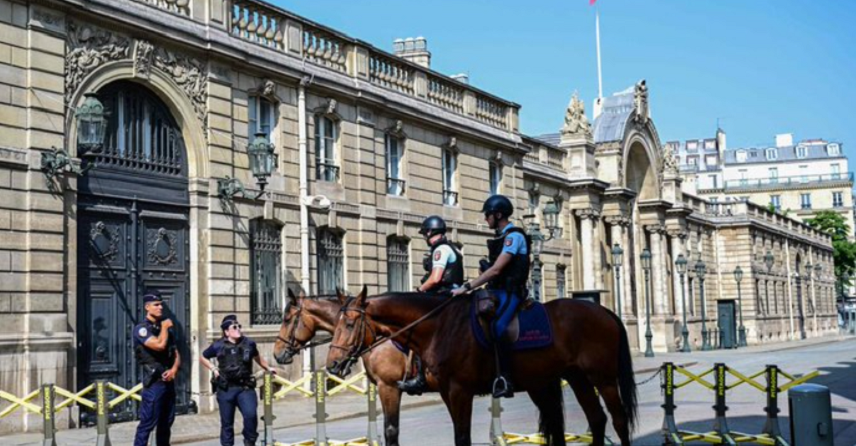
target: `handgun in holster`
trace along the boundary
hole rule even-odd
[[[142,383],[144,387],[149,387],[160,379],[163,372],[162,367],[158,366],[152,366],[144,363],[143,368],[143,372]]]

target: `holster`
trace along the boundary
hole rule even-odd
[[[228,382],[224,378],[216,376],[212,376],[211,380],[212,392],[223,391],[228,390]]]
[[[160,380],[163,373],[163,368],[160,366],[152,366],[147,364],[143,364],[143,370],[142,383],[144,387],[149,387],[159,380]]]

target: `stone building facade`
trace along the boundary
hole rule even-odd
[[[276,7],[261,2],[213,0],[0,2],[0,376],[0,389],[19,396],[45,382],[78,389],[99,378],[128,387],[139,381],[130,347],[132,326],[142,317],[141,298],[146,289],[160,289],[177,324],[184,364],[179,378],[181,411],[212,408],[207,377],[196,361],[202,348],[219,336],[219,320],[234,312],[268,353],[276,335],[286,288],[318,295],[367,286],[371,293],[416,286],[426,248],[416,230],[425,216],[438,213],[448,220],[452,239],[463,246],[468,276],[475,277],[488,232],[480,212],[482,201],[495,191],[510,196],[518,215],[540,215],[548,201],[560,208],[561,235],[545,244],[540,264],[546,300],[582,291],[599,291],[602,304],[619,311],[610,247],[617,242],[626,248],[620,279],[621,313],[638,348],[643,340],[646,287],[649,282],[655,350],[678,349],[683,292],[673,264],[679,253],[708,263],[704,298],[691,278],[684,282],[692,344],[699,345],[702,301],[711,327],[725,314],[734,321],[737,293],[731,270],[743,266],[742,313],[752,343],[819,335],[835,329],[831,240],[800,223],[746,203],[714,204],[684,193],[673,154],[663,149],[648,109],[648,91],[644,81],[625,92],[600,100],[591,125],[580,100],[573,97],[560,135],[534,138],[519,133],[517,104],[431,70],[424,41],[397,56]],[[90,149],[78,144],[79,114],[93,93],[109,112],[104,145]],[[262,195],[250,171],[247,146],[258,133],[272,143],[278,161]],[[654,255],[648,282],[638,259],[645,247]],[[809,260],[823,267],[811,278],[799,270]],[[61,166],[63,149],[72,162],[51,176],[46,165]],[[771,270],[762,265],[767,250],[777,259]],[[26,417],[1,429],[30,423]]]

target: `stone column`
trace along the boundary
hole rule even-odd
[[[682,230],[673,230],[668,232],[671,238],[672,248],[672,267],[674,272],[673,277],[673,292],[675,303],[675,315],[682,315],[683,309],[683,296],[689,297],[687,286],[687,278],[685,273],[684,277],[684,290],[681,289],[681,278],[674,264],[679,255],[683,254],[686,259],[687,257],[685,250],[685,241],[688,234]],[[689,261],[687,267],[689,270]]]
[[[594,223],[599,217],[599,213],[593,209],[585,209],[576,211],[576,215],[581,219],[581,238],[583,285],[583,290],[592,290],[596,288],[595,264],[594,257],[595,257],[594,244],[595,237],[593,232]]]
[[[662,235],[662,227],[658,225],[650,225],[645,228],[650,233],[651,269],[651,308],[652,315],[661,315],[665,313],[665,308],[664,285],[665,275],[663,269]]]
[[[637,271],[631,270],[634,265],[638,266],[638,252],[632,244],[631,230],[633,230],[632,221],[628,215],[621,223],[622,231],[622,245],[625,250],[625,266],[622,272],[623,312],[624,316],[637,315],[636,309],[634,305],[633,284]]]

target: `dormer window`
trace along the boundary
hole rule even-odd
[[[840,148],[839,144],[835,143],[832,143],[827,145],[826,150],[827,148],[827,154],[830,156],[839,156],[840,154]]]
[[[776,148],[769,148],[765,150],[766,159],[769,160],[777,160],[778,158],[778,152]]]
[[[696,141],[687,141],[686,146],[688,151],[694,151],[698,149],[698,142]]]
[[[736,152],[736,161],[741,163],[746,161],[747,157],[747,152],[744,150],[740,150]]]
[[[796,154],[797,158],[806,158],[808,155],[808,146],[800,145],[796,147]]]

